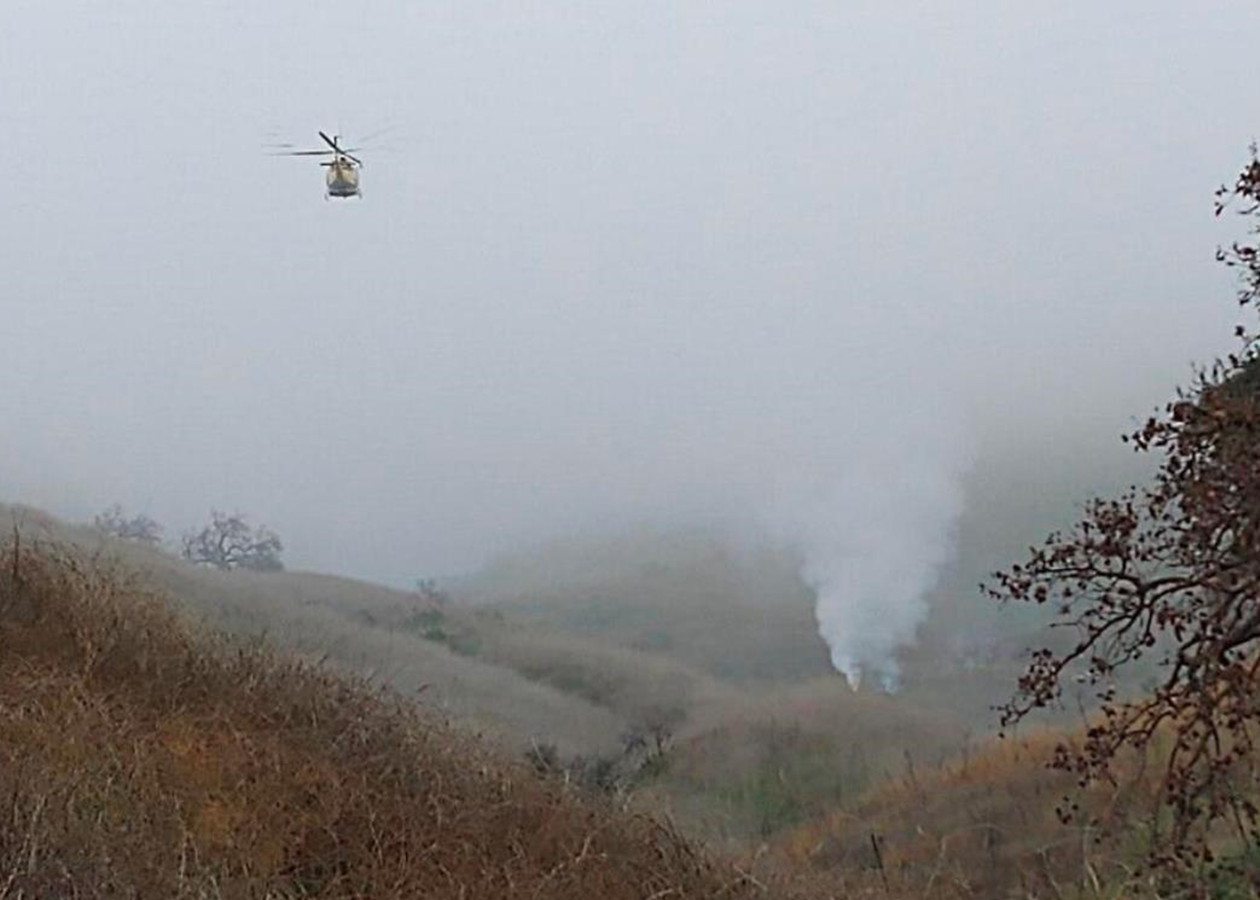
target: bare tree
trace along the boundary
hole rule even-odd
[[[93,523],[95,528],[112,537],[149,544],[158,544],[161,540],[161,527],[155,520],[143,514],[127,515],[119,504],[114,504],[95,517]]]
[[[450,603],[450,596],[446,591],[440,588],[436,579],[430,577],[417,579],[415,583],[415,593],[424,606],[428,608],[444,608]]]
[[[1257,813],[1260,717],[1260,335],[1239,326],[1240,350],[1199,373],[1195,383],[1126,440],[1161,460],[1152,485],[1088,503],[1082,520],[1069,532],[1053,534],[1023,563],[997,575],[988,592],[999,599],[1049,604],[1075,636],[1064,650],[1036,650],[1012,700],[1002,710],[1003,724],[1010,727],[1036,709],[1059,703],[1068,679],[1081,680],[1099,701],[1100,712],[1079,742],[1059,745],[1052,765],[1076,774],[1081,785],[1120,779],[1119,758],[1127,748],[1143,752],[1159,742],[1157,804],[1172,815],[1152,815],[1151,861],[1159,870],[1202,893],[1206,868],[1214,860],[1209,840],[1228,828],[1245,846],[1260,840]],[[1253,311],[1260,303],[1260,161],[1253,146],[1250,161],[1234,185],[1220,189],[1217,214],[1231,207],[1249,220],[1247,239],[1219,252],[1220,261],[1240,272],[1238,304]],[[1115,685],[1118,671],[1148,657],[1161,664],[1152,690],[1136,698],[1122,696]]]
[[[191,561],[224,570],[245,569],[257,571],[281,571],[283,567],[280,556],[284,546],[277,534],[263,526],[252,528],[241,514],[228,515],[214,509],[211,514],[211,522],[200,530],[190,531],[183,536],[182,556]]]

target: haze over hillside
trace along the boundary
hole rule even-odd
[[[968,471],[1027,454],[1086,458],[1219,349],[1231,316],[1216,303],[1226,277],[1212,267],[1211,192],[1255,130],[1254,63],[1242,37],[1260,25],[1253,3],[1153,9],[1137,2],[996,10],[971,4],[619,4],[594,10],[547,3],[426,7],[390,0],[350,18],[341,4],[280,2],[252,9],[17,1],[8,11],[23,27],[0,35],[6,150],[22,163],[0,220],[6,320],[0,351],[12,370],[0,407],[6,459],[0,494],[80,520],[117,501],[182,530],[214,507],[245,510],[285,536],[290,564],[397,584],[475,570],[495,556],[572,532],[712,523],[772,536],[798,551],[839,667],[894,677],[896,651],[911,641],[938,569],[949,564]],[[385,128],[379,154],[366,143],[362,201],[325,204],[313,161],[266,157],[265,142],[305,144],[322,128],[355,140]]]

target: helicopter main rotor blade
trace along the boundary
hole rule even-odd
[[[332,155],[336,151],[330,150],[304,150],[302,151],[291,151],[274,153],[269,155],[278,156],[309,156]]]
[[[332,138],[322,131],[318,132],[321,138],[335,151],[339,154],[344,156],[361,166],[363,165],[361,160],[352,155],[350,151],[345,150],[338,146],[337,142],[337,138]]]

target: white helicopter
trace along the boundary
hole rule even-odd
[[[363,162],[352,154],[360,151],[356,148],[345,149],[339,145],[340,135],[330,136],[319,130],[319,137],[328,145],[328,149],[302,150],[288,150],[273,155],[290,156],[332,156],[331,160],[320,163],[327,169],[325,198],[335,198],[344,199],[354,197],[361,197],[359,171]]]

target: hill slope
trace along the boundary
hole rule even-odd
[[[92,528],[65,523],[35,509],[0,506],[0,515],[17,523],[25,539],[70,546],[89,556],[118,559],[168,594],[181,612],[215,630],[242,637],[264,637],[311,660],[320,660],[388,685],[482,734],[519,749],[539,740],[555,744],[569,752],[604,752],[615,746],[625,718],[582,697],[521,675],[510,667],[482,659],[397,625],[418,603],[416,595],[350,579],[302,572],[261,573],[220,571],[191,565],[155,547],[109,539]],[[492,624],[454,610],[455,627],[473,630]]]
[[[0,787],[8,809],[0,821],[0,883],[5,896],[268,897],[666,897],[752,897],[766,894],[751,877],[714,862],[650,819],[620,815],[587,803],[496,759],[479,746],[416,712],[413,705],[260,649],[189,634],[152,591],[121,571],[87,561],[77,552],[11,546],[0,552]]]
[[[667,811],[691,831],[739,845],[851,800],[881,778],[902,771],[909,757],[928,765],[962,745],[966,731],[993,692],[997,661],[968,672],[945,650],[907,659],[908,689],[896,698],[864,691],[857,695],[827,667],[808,601],[788,559],[763,551],[730,548],[708,536],[676,534],[557,548],[550,554],[525,556],[456,588],[456,601],[438,605],[417,595],[349,579],[299,572],[221,572],[191,565],[156,548],[108,539],[91,528],[69,525],[32,510],[12,510],[25,537],[78,547],[81,553],[119,560],[142,573],[206,626],[244,638],[264,637],[281,647],[383,683],[517,754],[536,745],[554,747],[560,758],[616,759],[625,735],[663,724],[673,739],[663,764],[632,779],[640,808]],[[596,624],[571,616],[569,601],[587,596],[625,620]],[[500,604],[461,602],[459,594],[492,584],[516,598]],[[635,647],[636,619],[670,634],[669,647]]]

